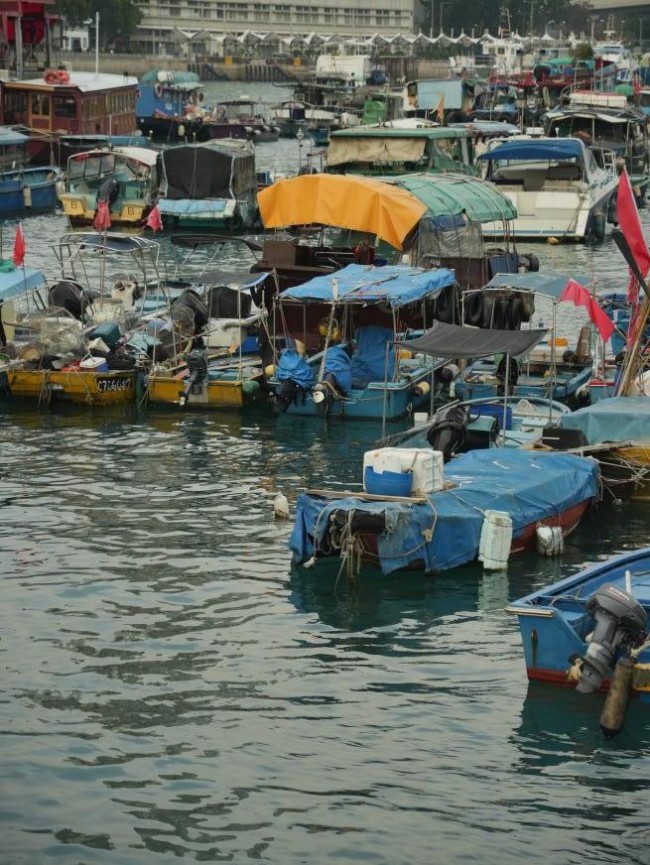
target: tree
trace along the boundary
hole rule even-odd
[[[105,47],[120,41],[126,41],[135,31],[142,18],[141,12],[133,0],[57,0],[56,7],[57,13],[66,19],[69,25],[79,24],[90,18],[94,23],[96,12],[100,13],[100,44]]]
[[[594,51],[593,47],[590,43],[584,42],[576,45],[573,54],[573,60],[591,60],[594,56]]]

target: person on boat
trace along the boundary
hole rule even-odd
[[[375,260],[375,251],[374,247],[370,246],[368,238],[363,238],[361,242],[354,248],[354,257],[356,262],[360,264],[373,264]]]

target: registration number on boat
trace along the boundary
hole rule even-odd
[[[131,389],[132,383],[131,378],[127,377],[123,377],[119,378],[101,379],[97,382],[97,389],[99,392],[126,391]]]

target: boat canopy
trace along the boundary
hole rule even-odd
[[[42,271],[30,268],[16,268],[12,267],[8,270],[4,270],[6,262],[0,270],[0,303],[19,296],[27,292],[40,288],[46,284],[45,276]]]
[[[627,397],[614,397],[599,400],[594,404],[575,411],[560,419],[560,426],[564,429],[580,430],[585,436],[589,444],[597,444],[601,442],[647,442],[650,437],[650,397],[640,395]]]
[[[591,280],[587,275],[575,273],[566,274],[555,271],[545,270],[541,272],[514,273],[510,274],[503,273],[497,274],[487,283],[486,288],[507,288],[531,291],[538,294],[542,294],[557,299],[561,296],[569,281],[572,280],[583,286],[590,286]]]
[[[189,199],[193,200],[222,199],[244,194],[255,186],[255,158],[253,146],[249,142],[211,141],[200,144],[181,145],[163,150],[160,155],[164,179],[163,187],[164,199],[171,200]]]
[[[437,320],[431,329],[422,336],[409,341],[409,349],[441,358],[460,358],[467,359],[492,356],[496,354],[507,354],[515,357],[527,352],[546,335],[547,330],[527,330],[523,331],[484,329],[444,323]]]
[[[478,178],[457,174],[437,174],[421,173],[401,176],[390,181],[416,196],[427,208],[426,218],[439,221],[444,217],[466,214],[468,219],[475,222],[491,222],[501,220],[512,220],[516,218],[517,212],[514,204],[492,184]],[[446,228],[446,220],[442,219],[441,228]]]
[[[577,139],[570,138],[562,139],[538,139],[507,141],[482,154],[478,159],[487,161],[532,160],[558,160],[583,159],[585,154],[585,148],[583,143]]]
[[[301,285],[289,288],[282,293],[281,300],[350,304],[375,304],[382,303],[394,308],[400,307],[421,300],[425,297],[435,297],[446,287],[455,284],[455,271],[443,268],[427,270],[401,265],[374,267],[357,264],[351,264],[334,273],[317,277]]]
[[[4,127],[0,126],[0,147],[20,146],[26,144],[29,137],[8,127]]]
[[[315,224],[338,227],[375,235],[397,249],[401,249],[408,235],[415,227],[427,208],[419,199],[404,189],[374,179],[357,176],[312,174],[279,181],[257,193],[261,219],[266,229]]]
[[[81,249],[113,252],[118,253],[131,253],[143,251],[152,251],[157,253],[160,249],[158,242],[141,236],[112,233],[90,232],[73,232],[62,235],[59,246],[75,246]]]

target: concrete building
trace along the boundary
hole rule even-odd
[[[271,33],[284,38],[309,34],[334,34],[365,37],[375,33],[382,35],[409,34],[413,32],[413,0],[373,0],[372,8],[349,0],[251,0],[247,2],[225,2],[221,0],[137,0],[143,18],[137,30],[136,40],[143,50],[155,55],[197,53],[218,53],[210,48],[222,44],[225,33],[241,35],[249,31],[259,35]]]

